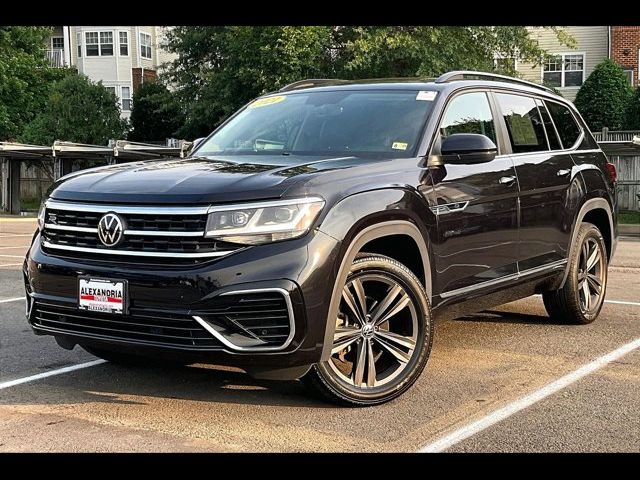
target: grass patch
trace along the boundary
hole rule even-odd
[[[24,198],[26,199],[21,199],[20,203],[20,207],[22,211],[30,211],[37,212],[39,209],[39,205],[40,207],[41,200],[37,198]]]
[[[621,212],[623,213],[619,213],[618,223],[621,224],[640,224],[640,212]]]

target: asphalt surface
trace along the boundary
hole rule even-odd
[[[406,394],[391,403],[367,409],[338,408],[308,396],[299,382],[255,381],[238,370],[199,365],[174,369],[121,367],[107,363],[0,389],[0,451],[331,451],[336,452],[417,451],[445,435],[480,419],[633,340],[640,338],[640,240],[622,239],[610,270],[607,299],[631,304],[606,303],[598,320],[587,327],[550,324],[539,297],[532,297],[460,319],[437,323],[431,358],[421,378]],[[580,451],[640,452],[640,349],[635,350],[546,398],[451,446],[447,451],[479,452]],[[23,301],[0,302],[0,384],[96,359],[80,349],[69,352],[58,347],[52,337],[35,337],[25,322]],[[33,220],[0,220],[0,300],[23,296],[19,266],[33,229]]]

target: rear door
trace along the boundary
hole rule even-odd
[[[487,135],[499,148],[499,154],[490,162],[474,164],[447,164],[430,167],[433,189],[428,196],[431,209],[436,215],[438,227],[438,237],[434,243],[437,286],[442,298],[465,294],[474,290],[500,283],[517,273],[517,252],[518,244],[517,205],[518,188],[515,170],[510,155],[501,155],[504,146],[496,137],[495,110],[487,91],[465,91],[454,96],[445,107],[432,153],[438,156],[440,143],[448,135],[459,133],[473,133]]]
[[[496,92],[495,97],[507,130],[511,149],[520,188],[519,200],[520,204],[518,267],[521,272],[563,261],[567,256],[567,250],[571,233],[572,217],[570,186],[575,173],[574,164],[570,152],[564,149],[550,115],[543,101],[532,96]]]

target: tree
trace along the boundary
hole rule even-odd
[[[184,117],[179,103],[175,97],[165,86],[158,82],[145,82],[133,95],[133,107],[130,118],[132,130],[127,138],[134,141],[158,141],[173,137],[184,123]]]
[[[578,92],[574,103],[591,130],[595,131],[606,127],[613,130],[624,128],[626,111],[633,94],[632,90],[622,68],[610,59],[606,59],[596,66]]]
[[[350,79],[379,77],[436,76],[448,70],[459,69],[492,70],[495,54],[538,63],[545,53],[530,36],[526,27],[438,27],[328,26],[262,26],[258,27],[238,26],[194,27],[188,26],[169,29],[165,47],[178,57],[166,66],[165,80],[176,87],[177,95],[186,109],[186,123],[180,134],[190,139],[207,134],[225,118],[252,98],[303,78],[343,78]],[[561,30],[554,29],[563,44],[573,41]]]
[[[626,129],[631,129],[635,130],[640,129],[640,88],[636,88],[632,98],[628,106],[625,117],[626,117],[625,126]]]
[[[91,144],[106,145],[109,139],[116,138],[125,138],[128,123],[120,118],[120,112],[115,95],[104,88],[100,81],[97,85],[82,75],[70,75],[57,82],[53,87],[43,110],[28,124],[20,138],[22,142],[46,145],[50,145],[56,140],[60,140]]]
[[[50,34],[51,29],[47,27],[17,27],[0,27],[0,140],[14,140],[43,107],[53,82],[70,73],[69,69],[50,68],[44,54],[44,45]]]

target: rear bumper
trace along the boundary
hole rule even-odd
[[[44,252],[37,234],[25,260],[23,272],[28,299],[28,320],[35,333],[54,335],[64,340],[67,345],[79,344],[99,346],[119,351],[166,358],[179,358],[187,361],[237,366],[251,372],[272,371],[312,365],[320,360],[332,287],[335,280],[339,242],[317,230],[300,239],[249,248],[196,266],[130,264],[65,257]],[[221,301],[238,292],[264,292],[281,292],[290,315],[291,335],[276,348],[235,348],[241,345],[223,329],[216,328],[221,334],[209,328],[212,312],[220,312]],[[129,311],[122,317],[79,310],[77,306],[79,276],[127,280]]]

